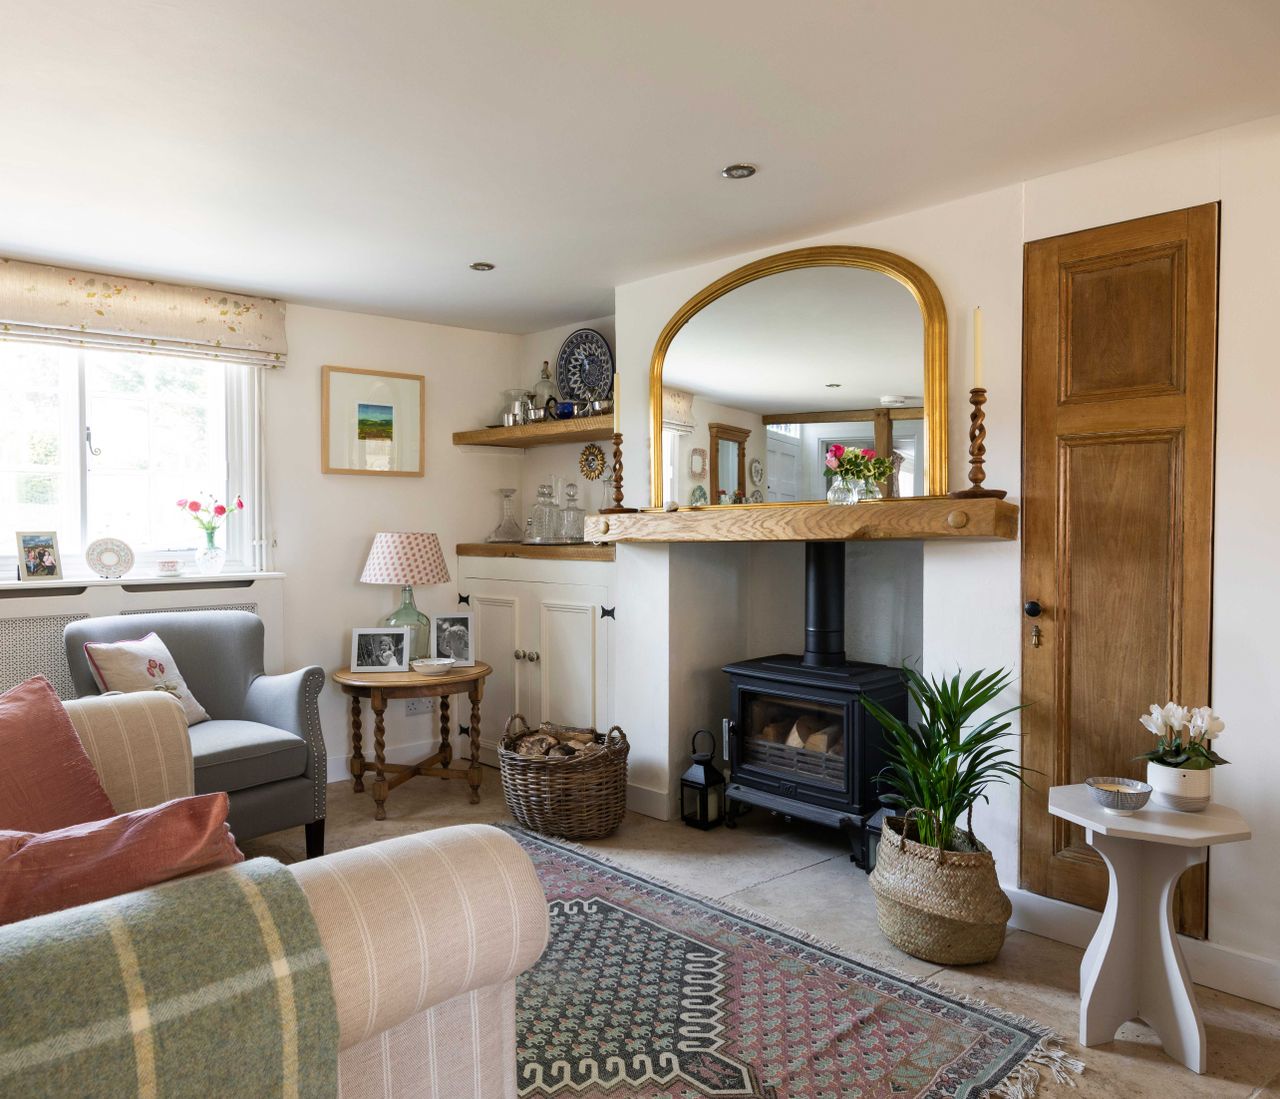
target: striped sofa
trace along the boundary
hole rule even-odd
[[[397,838],[311,860],[291,867],[306,895],[329,959],[340,1029],[339,1090],[346,1099],[390,1096],[429,1099],[512,1099],[516,1096],[515,977],[535,963],[545,947],[548,930],[546,901],[531,862],[514,840],[496,828],[469,824]],[[190,743],[180,705],[162,693],[93,697],[68,703],[66,708],[117,813],[192,794],[194,781]]]

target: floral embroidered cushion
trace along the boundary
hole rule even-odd
[[[149,690],[162,690],[171,694],[182,704],[189,726],[209,720],[210,716],[188,688],[171,654],[159,636],[153,632],[140,639],[108,643],[86,642],[84,648],[92,674],[100,690],[127,693]]]

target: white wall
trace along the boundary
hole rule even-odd
[[[1210,879],[1210,936],[1219,945],[1268,959],[1280,959],[1280,883],[1270,853],[1280,845],[1280,800],[1273,795],[1280,754],[1269,695],[1269,675],[1280,663],[1280,590],[1271,568],[1280,555],[1280,512],[1273,506],[1280,448],[1273,412],[1280,404],[1280,372],[1275,365],[1274,319],[1280,300],[1280,120],[1273,118],[896,217],[689,268],[616,288],[616,315],[627,467],[646,469],[648,363],[656,338],[670,316],[694,293],[729,270],[771,252],[812,244],[841,243],[881,247],[903,254],[928,270],[941,289],[950,319],[952,484],[964,483],[971,309],[983,306],[988,429],[987,484],[1008,488],[1012,502],[1019,502],[1022,244],[1040,237],[1221,199],[1222,223],[1212,701],[1230,725],[1221,747],[1234,764],[1218,772],[1218,796],[1245,812],[1254,829],[1254,841],[1213,852]],[[923,632],[926,663],[929,668],[1020,666],[1021,620],[1019,544],[928,544],[923,545]],[[1002,881],[1016,884],[1019,825],[1017,792],[1006,788],[976,814],[977,828],[994,851]],[[674,637],[710,609],[706,603],[672,600],[668,627]],[[627,478],[627,503],[648,505],[648,476]],[[626,587],[625,558],[620,558],[619,585]]]
[[[488,422],[504,388],[514,384],[520,338],[367,315],[292,305],[287,309],[288,366],[266,376],[266,459],[275,545],[274,566],[284,572],[284,664],[289,668],[316,663],[328,671],[348,664],[351,627],[374,625],[398,605],[398,589],[358,583],[373,534],[380,530],[424,530],[438,533],[452,577],[457,580],[456,543],[481,540],[498,521],[498,487],[512,476],[511,458],[502,451],[453,446],[451,432]],[[426,378],[426,473],[422,479],[320,473],[321,367],[326,364],[423,374]],[[435,714],[406,717],[402,701],[387,709],[388,758],[398,759],[427,753],[436,738]],[[347,776],[348,732],[346,698],[328,684],[320,700],[331,781]],[[431,617],[457,607],[456,582],[417,590],[418,607]],[[372,758],[371,722],[366,721],[366,757]]]

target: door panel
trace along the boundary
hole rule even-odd
[[[541,604],[541,657],[538,663],[541,673],[542,720],[578,727],[595,727],[597,723],[596,621],[599,614],[598,604],[566,601],[544,600]]]
[[[481,594],[472,585],[471,604],[475,619],[477,657],[492,666],[493,671],[486,681],[482,709],[484,719],[481,725],[482,744],[487,747],[494,747],[500,738],[508,718],[521,710],[522,698],[519,670],[523,667],[523,662],[517,662],[513,655],[518,646],[520,619],[518,601],[514,596]]]
[[[1023,551],[1024,599],[1042,603],[1042,644],[1033,646],[1028,620],[1023,645],[1023,757],[1036,771],[1023,795],[1021,883],[1025,889],[1099,909],[1106,896],[1106,872],[1078,829],[1047,815],[1047,788],[1101,774],[1143,776],[1145,764],[1132,758],[1149,747],[1150,737],[1136,721],[1150,703],[1174,699],[1194,706],[1208,703],[1217,252],[1217,206],[1211,205],[1031,243],[1025,255]],[[1199,867],[1184,876],[1177,901],[1180,927],[1191,934],[1205,934],[1204,871]]]

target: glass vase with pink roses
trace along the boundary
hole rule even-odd
[[[880,484],[892,478],[893,468],[890,459],[878,456],[874,449],[867,448],[857,449],[836,443],[829,446],[825,460],[825,475],[830,481],[827,497],[828,504],[853,504],[865,499],[879,499],[882,495]]]
[[[216,536],[219,529],[230,515],[244,510],[245,504],[238,493],[228,505],[210,496],[200,496],[178,499],[177,506],[188,514],[203,530],[206,544],[196,552],[195,562],[197,571],[203,575],[214,575],[220,573],[225,565],[226,549],[217,545]]]

